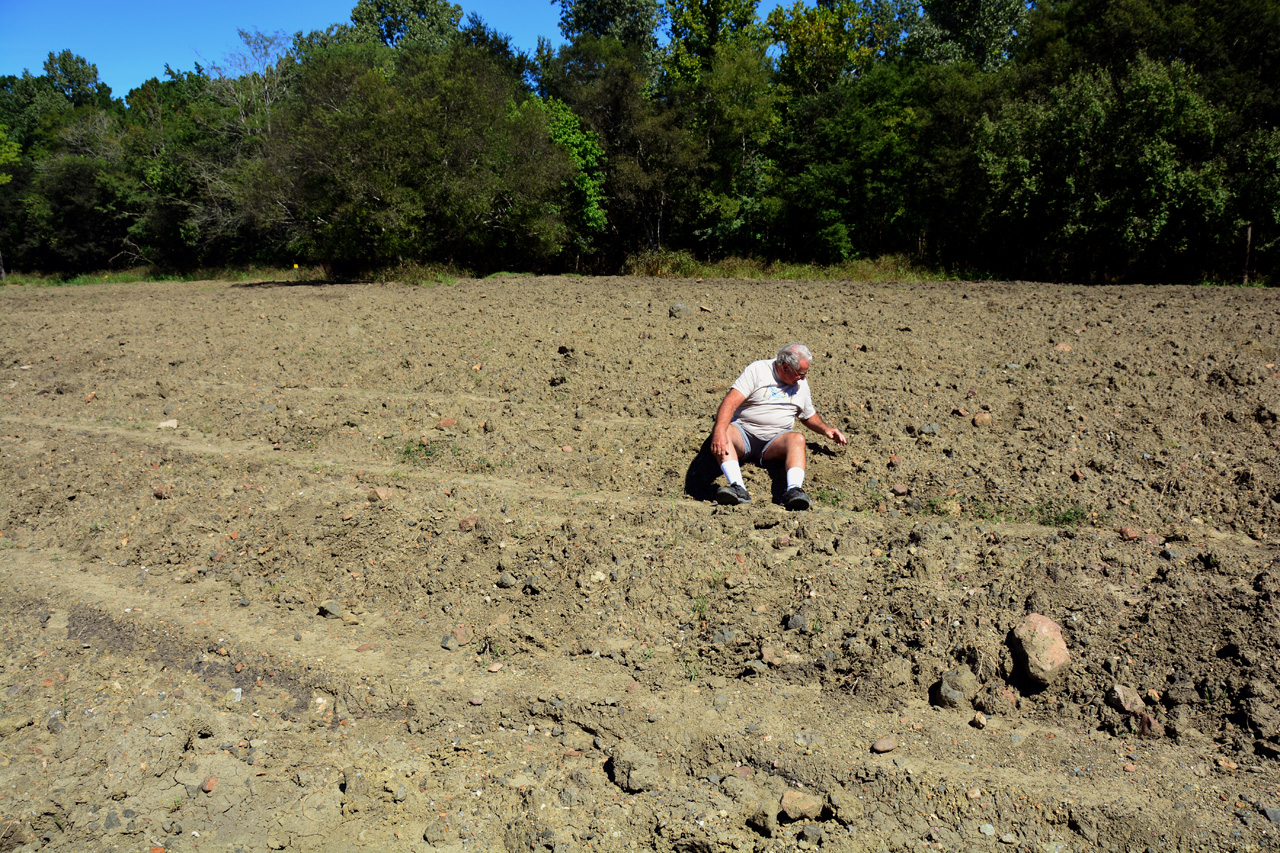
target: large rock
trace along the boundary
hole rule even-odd
[[[1071,658],[1059,626],[1046,616],[1032,612],[1013,631],[1012,649],[1024,673],[1032,682],[1048,687],[1066,670]]]

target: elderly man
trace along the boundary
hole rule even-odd
[[[785,464],[787,489],[782,501],[789,510],[807,510],[811,501],[803,489],[806,465],[804,436],[792,428],[797,418],[809,429],[845,446],[847,439],[841,431],[826,424],[814,408],[806,378],[812,359],[810,351],[803,344],[793,343],[781,348],[775,358],[753,362],[744,370],[718,408],[711,440],[711,450],[728,482],[717,491],[716,498],[720,504],[737,505],[751,501],[742,477],[740,463],[744,461],[763,463],[781,460]]]

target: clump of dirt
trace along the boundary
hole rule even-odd
[[[1025,283],[890,284],[510,277],[440,286],[159,284],[0,291],[0,631],[0,850],[728,850],[1265,850],[1280,840],[1280,469],[1280,292],[1210,287],[1083,288]],[[747,469],[753,503],[732,509],[711,502],[718,473],[706,450],[712,414],[739,370],[796,339],[816,354],[809,380],[823,417],[850,435],[848,448],[810,438],[810,512],[785,512],[776,471]],[[1014,631],[1032,613],[1053,621],[1071,658],[1063,669],[1031,678]]]

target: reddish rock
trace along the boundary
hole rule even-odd
[[[375,487],[368,492],[368,500],[373,503],[390,501],[394,493],[393,489],[389,487]]]
[[[218,782],[217,776],[209,775],[200,786],[200,790],[206,793],[212,793]]]
[[[892,487],[893,494],[900,497],[908,495],[910,493],[910,489],[907,485],[900,483],[895,483]]]
[[[781,810],[792,820],[798,820],[804,818],[817,820],[820,816],[825,803],[822,799],[809,793],[793,790],[788,790],[783,793],[780,802]]]
[[[887,736],[879,739],[874,742],[871,747],[872,752],[879,754],[890,752],[898,747],[897,741],[892,736]]]
[[[1129,526],[1121,527],[1119,532],[1122,539],[1126,541],[1135,541],[1141,537],[1141,532],[1135,528]]]
[[[1029,615],[1013,631],[1013,650],[1023,667],[1024,673],[1032,680],[1042,685],[1050,685],[1064,672],[1071,658],[1059,626],[1046,616],[1034,613]]]
[[[1120,684],[1114,684],[1106,695],[1106,702],[1118,710],[1134,715],[1146,712],[1146,705],[1136,690]]]
[[[448,429],[457,426],[458,421],[454,418],[444,417],[438,421],[436,425],[438,429]]]
[[[479,517],[475,515],[470,515],[459,520],[458,525],[460,531],[466,532],[474,530],[476,528],[480,521]]]

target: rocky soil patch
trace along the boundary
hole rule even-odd
[[[502,277],[437,286],[194,283],[0,291],[0,850],[901,851],[1265,850],[1280,847],[1280,291],[1178,287],[1088,288],[1019,283],[887,284]],[[713,410],[743,366],[794,339],[815,351],[810,381],[823,416],[850,434],[849,447],[809,442],[811,512],[785,512],[776,471],[747,469],[753,503],[729,509],[710,501],[718,473],[705,452]]]

